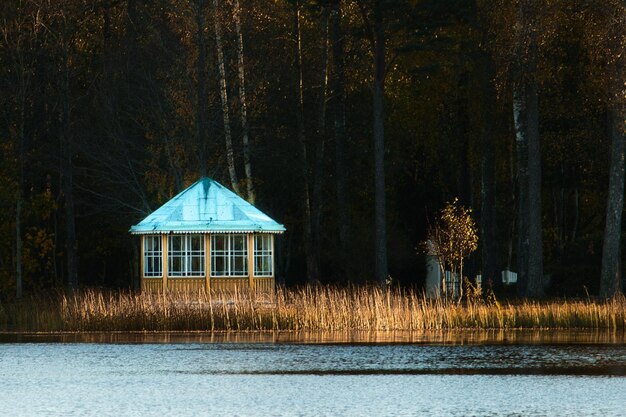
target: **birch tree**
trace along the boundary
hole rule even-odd
[[[192,5],[196,26],[196,42],[195,46],[197,51],[196,66],[196,110],[196,145],[198,150],[199,166],[199,171],[201,176],[207,175],[207,157],[206,153],[208,138],[208,84],[206,47],[205,26],[205,20],[204,16],[206,7],[206,0],[195,0]]]
[[[219,78],[219,87],[223,119],[224,133],[226,148],[226,156],[230,181],[232,188],[235,193],[240,194],[239,185],[236,172],[235,156],[233,146],[230,122],[230,116],[225,65],[223,49],[221,19],[219,4],[219,0],[213,0],[214,12],[214,24],[216,48],[217,59]]]
[[[237,61],[239,85],[240,116],[241,120],[243,149],[244,171],[246,179],[247,201],[254,205],[256,200],[256,195],[252,172],[251,151],[249,128],[248,123],[246,90],[245,77],[244,47],[241,23],[241,9],[239,0],[233,0],[233,19],[235,23],[235,27],[237,39]]]

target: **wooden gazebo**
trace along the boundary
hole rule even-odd
[[[141,291],[156,292],[169,290],[181,291],[253,289],[264,292],[273,290],[275,285],[274,266],[274,236],[284,232],[285,228],[234,193],[210,178],[202,178],[170,200],[139,223],[131,227],[130,234],[141,236]]]

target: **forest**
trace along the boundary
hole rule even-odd
[[[288,286],[317,282],[341,284],[391,281],[420,289],[426,272],[422,243],[441,208],[455,198],[471,211],[478,227],[479,247],[465,265],[467,276],[479,275],[498,292],[503,292],[499,271],[507,269],[518,272],[518,296],[612,296],[621,292],[626,104],[626,4],[617,0],[3,0],[0,11],[0,299],[57,288],[136,288],[139,273],[137,240],[128,229],[200,177],[209,176],[257,206],[288,229],[277,241],[276,266],[278,280]]]

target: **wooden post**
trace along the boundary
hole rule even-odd
[[[168,285],[167,286],[168,274],[168,235],[163,233],[161,237],[162,241],[163,264],[163,270],[162,277],[163,275],[162,283],[162,287],[164,293],[167,289]]]
[[[272,278],[275,278],[275,272],[276,268],[275,261],[274,238],[275,234],[270,234],[270,242],[271,256]]]
[[[276,272],[275,255],[275,249],[274,244],[275,234],[270,234],[270,241],[272,269],[272,279],[270,285],[270,293],[274,294],[276,289],[276,275],[275,270]]]
[[[144,274],[144,270],[145,244],[145,236],[143,235],[139,235],[140,239],[140,252],[139,256],[140,260],[140,271],[139,275],[140,279],[140,291],[143,291],[145,286],[144,281],[145,277]]]
[[[248,270],[249,282],[250,290],[254,290],[254,267],[253,263],[254,259],[254,235],[251,233],[248,234],[248,254],[247,252]]]
[[[211,296],[210,295],[210,289],[211,259],[210,235],[205,233],[204,237],[205,241],[205,276],[206,282],[205,287],[207,295]]]

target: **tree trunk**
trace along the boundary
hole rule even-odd
[[[196,134],[199,163],[199,172],[201,176],[206,176],[207,172],[207,157],[206,153],[208,138],[208,97],[207,82],[206,53],[205,36],[204,32],[205,24],[204,18],[205,0],[197,0],[195,6],[196,19],[197,49],[196,72],[196,88],[197,92],[196,115]]]
[[[22,260],[23,244],[21,228],[24,179],[24,109],[25,103],[22,101],[20,110],[21,116],[18,141],[18,177],[15,220],[16,246],[15,268],[16,272],[16,296],[18,299],[22,297],[23,287],[23,269]]]
[[[518,290],[519,296],[540,297],[544,295],[542,247],[541,208],[541,175],[539,141],[538,133],[537,96],[536,83],[531,83],[514,92],[514,112],[517,142],[518,186]]]
[[[480,54],[481,59],[480,74],[479,73],[482,95],[482,113],[480,131],[480,141],[481,155],[480,159],[481,179],[481,205],[480,228],[482,240],[481,247],[482,269],[482,282],[486,284],[493,289],[501,287],[501,281],[498,269],[498,252],[496,210],[496,186],[495,163],[496,157],[495,153],[496,147],[493,122],[489,119],[489,115],[493,115],[495,111],[496,94],[494,82],[495,71],[494,64],[491,58],[485,51]]]
[[[513,266],[513,250],[514,246],[516,225],[519,215],[519,211],[514,209],[518,207],[517,202],[517,194],[516,192],[518,188],[516,160],[515,156],[516,152],[516,141],[515,144],[508,144],[509,175],[510,205],[509,203],[510,214],[507,219],[507,252],[506,269],[511,271]]]
[[[350,231],[348,211],[348,191],[346,183],[345,151],[346,133],[345,96],[345,75],[343,33],[341,24],[342,14],[340,0],[336,0],[332,5],[329,23],[332,35],[333,65],[331,76],[331,110],[333,114],[333,127],[335,147],[335,173],[337,204],[337,215],[340,256],[347,280],[351,280],[353,273],[351,265],[352,259],[350,255],[350,242],[349,235]]]
[[[297,98],[296,118],[297,126],[297,135],[300,148],[300,161],[303,186],[302,204],[304,215],[303,227],[304,231],[304,246],[307,270],[307,283],[312,284],[319,282],[319,269],[314,249],[312,229],[311,202],[306,138],[304,120],[304,108],[303,85],[301,32],[300,29],[300,1],[296,0],[294,4],[294,27],[292,36],[296,47],[296,70],[298,75],[296,84]]]
[[[236,169],[230,124],[229,107],[225,67],[223,50],[219,9],[219,0],[213,0],[214,10],[214,26],[215,32],[216,50],[218,62],[220,100],[221,99],[224,130],[225,141],[227,154],[227,162],[231,186],[235,193],[240,194],[238,181],[236,173]]]
[[[324,7],[321,19],[322,38],[321,49],[322,65],[320,71],[320,83],[321,89],[319,99],[319,114],[317,132],[317,139],[315,161],[315,166],[312,199],[312,229],[313,239],[316,261],[319,265],[321,254],[321,220],[323,201],[322,187],[324,178],[324,159],[326,132],[326,119],[328,92],[329,31],[328,30],[329,17],[328,8]]]
[[[73,150],[72,137],[69,126],[70,109],[69,96],[69,70],[68,66],[69,54],[69,47],[66,39],[63,44],[62,71],[61,78],[62,82],[61,93],[61,98],[60,137],[62,150],[61,167],[61,183],[64,200],[65,216],[66,252],[67,270],[67,283],[70,288],[74,289],[78,287],[77,266],[77,244],[75,226],[75,213],[73,188],[73,165],[72,158]]]
[[[519,241],[518,250],[518,291],[519,295],[530,297],[540,297],[544,295],[543,280],[543,253],[541,219],[541,155],[539,147],[539,137],[537,103],[537,90],[536,81],[531,81],[515,91],[513,102],[517,143],[518,184],[518,237]]]
[[[520,296],[526,295],[526,287],[528,279],[528,262],[529,242],[527,218],[528,202],[528,153],[527,130],[525,124],[525,101],[522,97],[522,92],[515,90],[513,100],[513,111],[516,135],[516,155],[518,188],[517,197],[518,241],[517,266],[517,289]]]
[[[518,52],[517,68],[514,75],[513,108],[516,134],[518,174],[518,294],[522,296],[541,297],[544,293],[541,211],[541,161],[538,112],[537,53],[537,40],[538,12],[530,2],[521,2],[519,12],[519,23],[525,32],[519,36],[517,48]]]
[[[624,193],[624,182],[625,172],[624,159],[625,155],[623,117],[620,118],[615,110],[610,110],[608,117],[609,128],[611,143],[611,155],[608,196],[607,201],[606,222],[603,247],[600,292],[600,296],[608,298],[613,297],[621,292],[621,229]]]
[[[22,257],[23,243],[21,235],[21,215],[22,197],[21,184],[18,183],[18,187],[19,187],[16,205],[16,215],[15,219],[16,235],[16,256],[15,260],[16,280],[16,298],[21,298],[23,290],[22,263]]]
[[[456,171],[456,194],[461,204],[472,207],[472,173],[470,167],[470,142],[469,115],[468,110],[469,104],[467,91],[469,87],[469,75],[466,71],[462,71],[458,76],[454,102],[454,115],[452,121],[454,127],[453,131],[455,136],[454,140],[458,145],[453,149],[457,149],[458,154],[458,163]]]
[[[571,237],[571,241],[573,242],[576,240],[579,217],[579,193],[578,188],[577,186],[574,190],[574,219],[572,224]]]
[[[19,106],[20,111],[18,125],[18,142],[17,147],[18,153],[17,157],[18,171],[18,177],[15,219],[16,245],[15,261],[16,281],[16,298],[21,298],[23,291],[23,262],[22,258],[23,252],[23,243],[21,226],[22,218],[22,207],[24,196],[24,192],[25,142],[25,130],[26,88],[27,83],[24,65],[20,56],[18,62],[20,63],[16,69],[19,75]]]
[[[375,200],[375,280],[381,286],[385,285],[388,276],[387,253],[386,212],[385,189],[385,177],[384,156],[385,152],[384,135],[384,94],[385,64],[385,38],[381,0],[375,0],[373,13],[374,17],[374,71],[373,106],[373,130],[374,152]]]
[[[255,205],[256,195],[252,174],[251,157],[251,152],[249,136],[249,130],[247,116],[247,102],[245,88],[245,77],[244,54],[243,38],[242,34],[240,13],[241,11],[239,0],[234,0],[233,18],[234,18],[237,37],[238,71],[239,83],[240,109],[240,113],[242,129],[243,155],[244,163],[244,169],[246,180],[247,199],[251,204]]]
[[[104,83],[106,98],[106,108],[111,113],[113,113],[115,95],[113,88],[113,64],[111,22],[111,7],[110,0],[103,0],[103,45],[102,58]]]
[[[459,265],[459,292],[457,296],[457,300],[459,303],[462,299],[464,294],[463,293],[463,286],[464,282],[463,271],[463,259],[461,258]],[[456,280],[456,277],[453,277],[454,280]]]
[[[445,267],[446,267],[443,261],[441,256],[437,256],[440,269],[441,277],[441,295],[442,293],[444,299],[448,298],[447,297],[447,281],[445,271],[446,273]]]
[[[540,297],[544,295],[543,263],[541,189],[541,158],[539,128],[538,95],[538,88],[536,76],[533,76],[529,83],[527,99],[528,111],[527,119],[528,135],[528,234],[529,241],[528,256],[528,277],[526,295],[530,297]],[[536,39],[531,49],[534,68],[532,74],[536,74]]]

